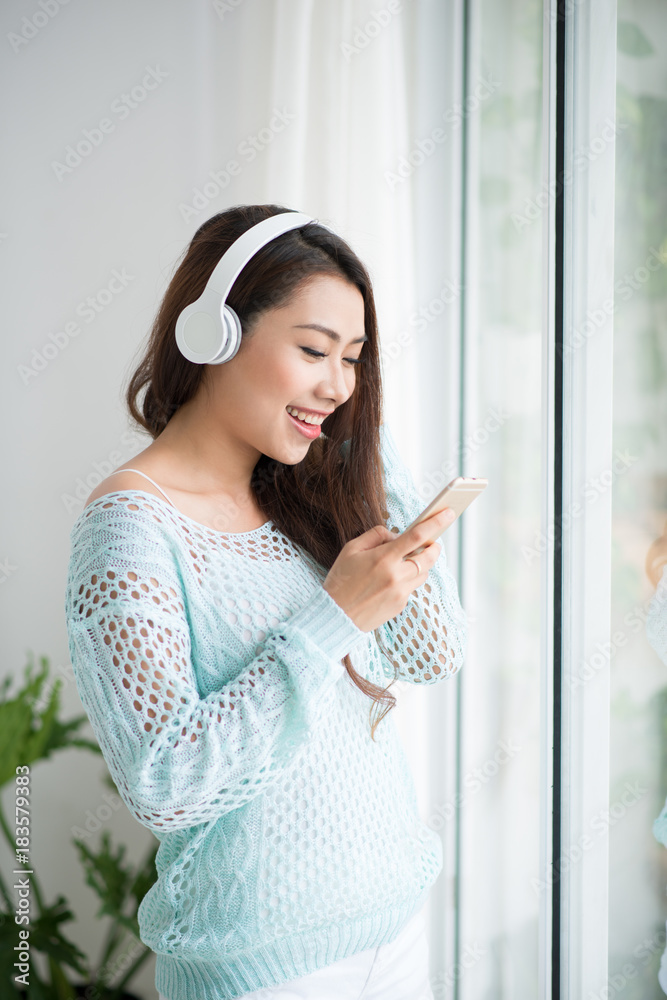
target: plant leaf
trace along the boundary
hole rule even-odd
[[[128,895],[131,879],[131,871],[122,865],[126,850],[125,845],[120,845],[112,854],[109,831],[104,831],[101,837],[101,846],[95,854],[82,840],[75,838],[73,842],[79,851],[80,858],[84,866],[87,884],[94,889],[102,904],[98,913],[98,917],[105,914],[114,917],[118,916]]]
[[[45,657],[40,657],[40,668],[35,677],[33,657],[29,653],[29,661],[24,671],[25,679],[23,687],[12,697],[8,698],[8,690],[12,677],[7,677],[0,688],[0,788],[15,776],[17,767],[47,758],[57,750],[77,746],[101,753],[98,745],[79,736],[78,731],[87,721],[87,717],[82,715],[63,723],[57,717],[60,710],[60,690],[62,682],[59,678],[53,684],[44,707],[38,707],[49,669],[49,660]]]
[[[76,945],[65,937],[60,928],[61,923],[72,921],[74,917],[64,896],[59,895],[53,904],[45,906],[43,910],[29,925],[30,939],[30,949],[45,954],[59,963],[63,963],[84,977],[88,975],[89,970],[86,965],[86,956]]]

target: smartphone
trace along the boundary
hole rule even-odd
[[[405,530],[406,531],[426,518],[446,508],[451,508],[459,516],[488,485],[488,480],[483,478],[465,477],[458,476],[454,479],[440,492]],[[429,544],[437,540],[451,524],[437,533],[438,528],[434,527],[434,535],[429,541],[410,553],[411,557],[417,555]]]

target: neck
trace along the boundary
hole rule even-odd
[[[250,485],[252,473],[261,453],[250,446],[239,442],[228,433],[223,420],[194,399],[178,409],[151,447],[165,461],[165,467],[173,469],[175,479],[186,484],[192,491],[213,494],[222,494],[240,499],[251,497]]]

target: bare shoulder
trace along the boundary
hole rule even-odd
[[[108,494],[133,489],[139,489],[164,499],[164,495],[144,476],[132,471],[125,471],[123,467],[115,473],[110,475],[94,488],[84,504],[85,508],[94,501]],[[133,468],[139,468],[139,463],[130,462],[126,463]],[[145,474],[150,475],[147,469]]]

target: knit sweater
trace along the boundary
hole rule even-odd
[[[70,654],[78,691],[111,774],[131,814],[158,837],[157,880],[142,900],[138,914],[141,940],[156,953],[156,987],[167,1000],[222,1000],[291,980],[363,950],[392,942],[423,903],[442,868],[441,838],[419,818],[414,781],[390,710],[370,738],[370,699],[351,680],[341,660],[348,652],[358,673],[384,688],[395,676],[394,666],[381,652],[373,631],[362,632],[321,585],[328,571],[270,522],[249,532],[226,534],[198,523],[149,491],[128,489],[102,495],[83,509],[73,526],[65,603]],[[399,668],[399,680],[424,685],[439,683],[462,667],[467,623],[443,548],[425,583],[412,593],[404,610],[378,630]],[[425,505],[385,423],[381,429],[388,526],[403,530]]]

